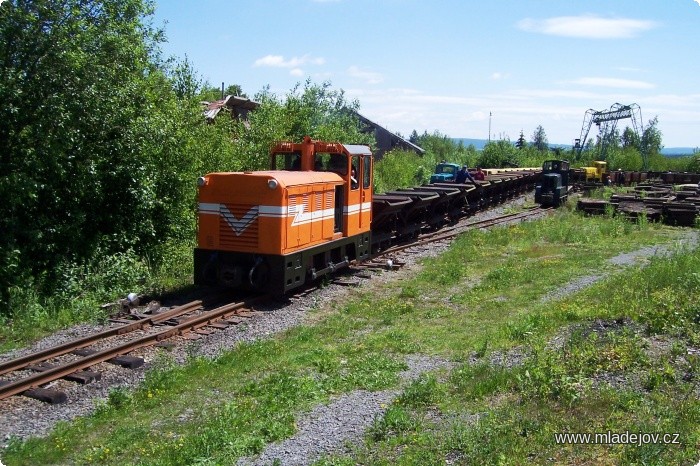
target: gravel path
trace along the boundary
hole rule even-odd
[[[647,265],[651,257],[666,257],[671,255],[680,249],[695,249],[700,242],[700,234],[696,231],[690,231],[680,239],[668,244],[645,247],[631,252],[623,253],[608,259],[607,263],[619,267],[613,271],[605,273],[589,275],[578,278],[558,289],[553,291],[542,297],[541,301],[544,302],[563,298],[579,291],[622,270],[626,267],[638,264],[642,266]]]
[[[309,464],[325,454],[342,452],[344,446],[359,443],[367,428],[371,426],[374,420],[382,416],[393,399],[400,393],[402,389],[394,389],[375,392],[360,390],[345,394],[333,400],[327,405],[319,405],[309,413],[302,416],[298,423],[298,431],[294,436],[284,441],[268,445],[261,454],[254,458],[243,458],[238,462],[238,466],[266,466],[277,462],[285,466],[296,466]],[[415,380],[423,373],[441,368],[450,369],[455,365],[446,360],[418,355],[410,355],[406,361],[409,368],[400,374],[405,383]]]
[[[21,439],[47,435],[58,422],[71,420],[94,412],[96,405],[107,400],[110,391],[117,387],[133,388],[143,381],[145,374],[153,365],[162,349],[146,348],[131,354],[145,358],[145,366],[135,370],[130,370],[104,363],[93,367],[103,375],[100,381],[83,386],[62,380],[52,383],[51,387],[65,391],[68,397],[68,403],[53,406],[25,397],[13,397],[0,401],[0,447],[4,447],[13,436]],[[318,314],[308,310],[331,308],[334,303],[343,302],[353,290],[344,286],[331,285],[292,302],[276,303],[255,308],[262,313],[246,323],[217,332],[192,342],[181,339],[174,339],[175,346],[167,353],[177,362],[184,363],[189,357],[198,356],[212,358],[242,342],[250,342],[272,336],[295,326],[317,319]],[[412,273],[412,269],[422,258],[439,254],[450,246],[447,242],[422,247],[400,258],[407,264],[397,272],[387,272],[375,274],[372,279],[360,279],[359,289],[366,293],[385,282],[395,280]],[[40,349],[58,345],[85,335],[108,329],[110,325],[83,324],[57,332],[37,342],[29,347],[16,350],[0,355],[0,361],[12,359]],[[487,211],[480,212],[466,220],[470,222],[493,218],[503,214],[505,209],[523,205],[528,196],[522,196]]]
[[[413,273],[414,267],[423,258],[440,254],[450,246],[445,241],[405,254],[400,258],[407,263],[400,271],[374,274],[372,279],[360,279],[359,289],[331,285],[292,302],[276,303],[255,308],[260,314],[241,325],[216,332],[193,342],[178,338],[168,355],[182,364],[192,357],[216,357],[241,342],[250,342],[271,337],[292,327],[317,320],[325,309],[332,309],[335,304],[346,300],[350,293],[367,293],[387,282],[392,282]],[[298,417],[298,433],[286,441],[268,446],[259,457],[242,459],[239,464],[270,464],[276,457],[283,464],[306,464],[324,454],[337,451],[349,443],[357,441],[376,417],[382,415],[386,407],[401,389],[376,392],[358,391],[345,394]],[[129,370],[106,364],[96,367],[102,374],[103,380],[83,387],[64,381],[55,381],[55,387],[65,391],[70,399],[66,404],[52,406],[22,396],[0,401],[0,443],[4,446],[11,437],[25,438],[47,435],[59,421],[67,421],[94,412],[96,404],[106,400],[110,391],[116,387],[134,388],[139,384],[162,350],[147,348],[134,355],[143,357],[146,363],[141,369]],[[1,355],[0,360],[14,358],[36,349],[56,345],[86,334],[103,330],[106,326],[83,325],[53,334],[28,348]],[[440,368],[451,368],[451,362],[417,355],[407,358],[408,370],[401,375],[405,383],[418,378],[422,373]],[[469,222],[493,218],[503,214],[503,210],[524,204],[527,197],[523,196],[488,211],[479,213],[469,218]],[[690,241],[698,244],[697,233]],[[574,286],[569,293],[581,289]],[[635,261],[635,256],[630,256],[630,261]],[[307,312],[312,309],[321,311]]]
[[[295,466],[306,465],[318,459],[324,454],[343,451],[343,446],[347,444],[359,443],[365,431],[376,417],[383,415],[386,407],[399,392],[398,390],[389,390],[374,392],[360,390],[343,395],[329,404],[317,407],[298,423],[298,431],[295,436],[283,442],[270,445],[256,458],[244,458],[238,461],[238,466],[267,466],[276,463],[286,466]]]

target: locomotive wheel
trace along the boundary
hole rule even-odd
[[[270,278],[270,272],[268,264],[264,261],[261,261],[252,267],[249,273],[249,282],[252,288],[256,290],[263,291],[268,287]]]

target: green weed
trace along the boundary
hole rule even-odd
[[[387,410],[383,416],[375,418],[372,425],[369,430],[369,434],[373,441],[378,441],[385,440],[391,436],[405,433],[414,429],[417,423],[409,411],[400,406],[392,405]]]
[[[432,374],[423,374],[416,380],[411,383],[396,400],[397,404],[411,408],[417,408],[432,405],[441,397],[442,386],[437,381],[436,377]]]
[[[323,309],[313,325],[298,327],[265,341],[241,344],[212,361],[193,356],[180,366],[165,354],[158,358],[142,386],[133,392],[115,392],[97,414],[61,428],[47,438],[15,443],[2,454],[9,464],[71,463],[136,464],[233,464],[240,457],[261,451],[268,443],[293,436],[297,416],[333,395],[359,389],[380,390],[399,387],[405,354],[424,353],[462,361],[475,352],[481,362],[452,370],[443,381],[428,373],[410,384],[374,423],[363,447],[344,458],[328,457],[319,464],[443,464],[446,460],[479,464],[522,464],[554,461],[569,463],[603,460],[612,463],[649,458],[652,453],[668,464],[692,458],[688,450],[650,450],[640,453],[621,448],[567,449],[553,442],[553,432],[662,427],[648,424],[656,418],[666,425],[675,422],[685,437],[693,443],[700,407],[689,394],[700,365],[697,359],[678,348],[675,362],[650,361],[640,329],[680,339],[691,347],[700,335],[697,316],[699,253],[654,260],[645,268],[630,269],[577,294],[544,303],[541,297],[578,276],[597,271],[611,255],[674,237],[676,231],[657,226],[588,218],[562,211],[555,218],[484,232],[471,232],[459,238],[447,254],[426,261],[424,271],[404,281],[399,289],[389,286],[376,293],[361,292],[336,309]],[[633,373],[642,386],[640,392],[598,385],[597,378],[612,374],[624,378]],[[517,344],[523,356],[502,367],[489,364],[488,351],[508,352]],[[553,335],[566,335],[555,349],[548,344]],[[435,422],[425,420],[428,413],[440,413]],[[608,322],[603,331],[593,322]],[[436,286],[437,275],[445,286]]]

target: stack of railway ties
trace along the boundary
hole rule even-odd
[[[597,199],[583,198],[578,201],[577,209],[592,215],[601,214],[611,210],[615,213],[634,219],[643,215],[650,221],[661,221],[669,225],[682,226],[695,226],[697,217],[700,212],[700,173],[619,172],[624,178],[623,185],[633,187],[629,192],[613,194],[609,201]]]

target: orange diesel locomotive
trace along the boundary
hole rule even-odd
[[[313,141],[307,136],[301,144],[281,143],[271,149],[270,171],[211,173],[199,178],[198,245],[194,252],[194,267],[195,285],[221,285],[234,288],[282,294],[318,277],[348,265],[351,261],[368,259],[370,252],[370,229],[372,217],[372,155],[368,146]]]

